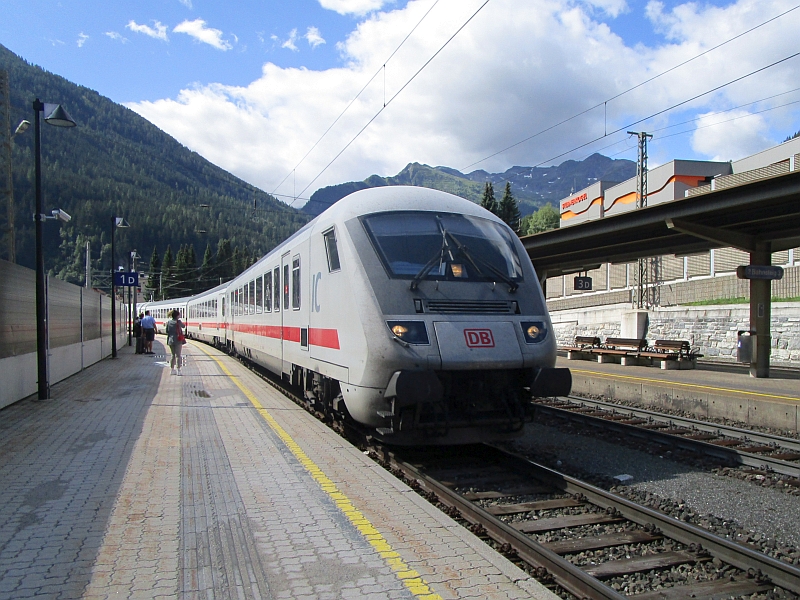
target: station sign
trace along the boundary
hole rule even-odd
[[[783,278],[784,272],[783,268],[779,266],[765,265],[749,265],[745,266],[738,266],[736,272],[738,279],[759,280],[779,280]]]
[[[137,272],[114,272],[114,285],[120,287],[138,287],[139,277]]]
[[[574,279],[574,290],[579,291],[592,291],[592,278],[587,276],[576,276]]]

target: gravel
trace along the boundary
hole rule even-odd
[[[703,468],[671,460],[669,451],[660,456],[586,436],[570,434],[539,423],[527,425],[525,435],[509,445],[511,449],[563,472],[580,476],[591,475],[594,481],[608,487],[616,482],[618,491],[640,502],[644,501],[668,513],[730,536],[738,541],[754,543],[772,555],[771,547],[775,545],[779,553],[797,554],[793,547],[800,547],[800,497],[758,485],[758,481],[744,481],[715,474]],[[631,476],[624,484],[614,477]]]

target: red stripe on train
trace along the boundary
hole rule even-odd
[[[281,339],[291,342],[300,343],[301,339],[301,328],[297,327],[287,327],[247,324],[236,324],[232,326],[235,331],[275,339]],[[308,328],[308,341],[309,345],[339,350],[340,346],[338,334],[338,330],[334,329]]]

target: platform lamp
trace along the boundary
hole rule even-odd
[[[124,218],[113,216],[111,218],[111,296],[112,300],[111,309],[112,333],[112,358],[117,358],[116,332],[116,290],[114,266],[116,261],[115,252],[115,230],[119,228],[126,228],[130,226]]]
[[[37,97],[32,104],[34,115],[34,131],[35,189],[35,197],[36,207],[34,216],[36,245],[36,303],[37,325],[37,360],[38,396],[39,400],[48,399],[50,394],[47,364],[47,326],[47,315],[44,262],[43,249],[43,223],[46,218],[55,218],[65,221],[69,220],[69,216],[61,210],[53,211],[53,217],[48,217],[44,214],[42,192],[41,159],[41,139],[40,116],[43,112],[45,123],[60,127],[75,127],[76,123],[61,105],[56,104],[42,103]]]

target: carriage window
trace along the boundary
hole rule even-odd
[[[329,272],[337,271],[340,270],[340,263],[336,239],[335,234],[335,230],[331,229],[323,234],[327,256]]]
[[[272,308],[272,273],[271,271],[264,274],[264,312],[271,312]]]
[[[285,311],[289,309],[290,288],[289,287],[289,265],[285,264],[283,267],[283,307]]]
[[[300,256],[294,256],[292,263],[292,309],[300,309],[300,297],[301,293],[300,284]]]
[[[280,268],[276,267],[273,272],[273,279],[274,291],[273,295],[274,301],[274,310],[279,312],[280,308]]]
[[[257,303],[256,290],[256,284],[254,279],[249,284],[249,301],[248,314],[255,314],[256,310],[255,309]]]
[[[223,296],[221,300],[221,307],[222,317],[225,317],[225,296]]]

